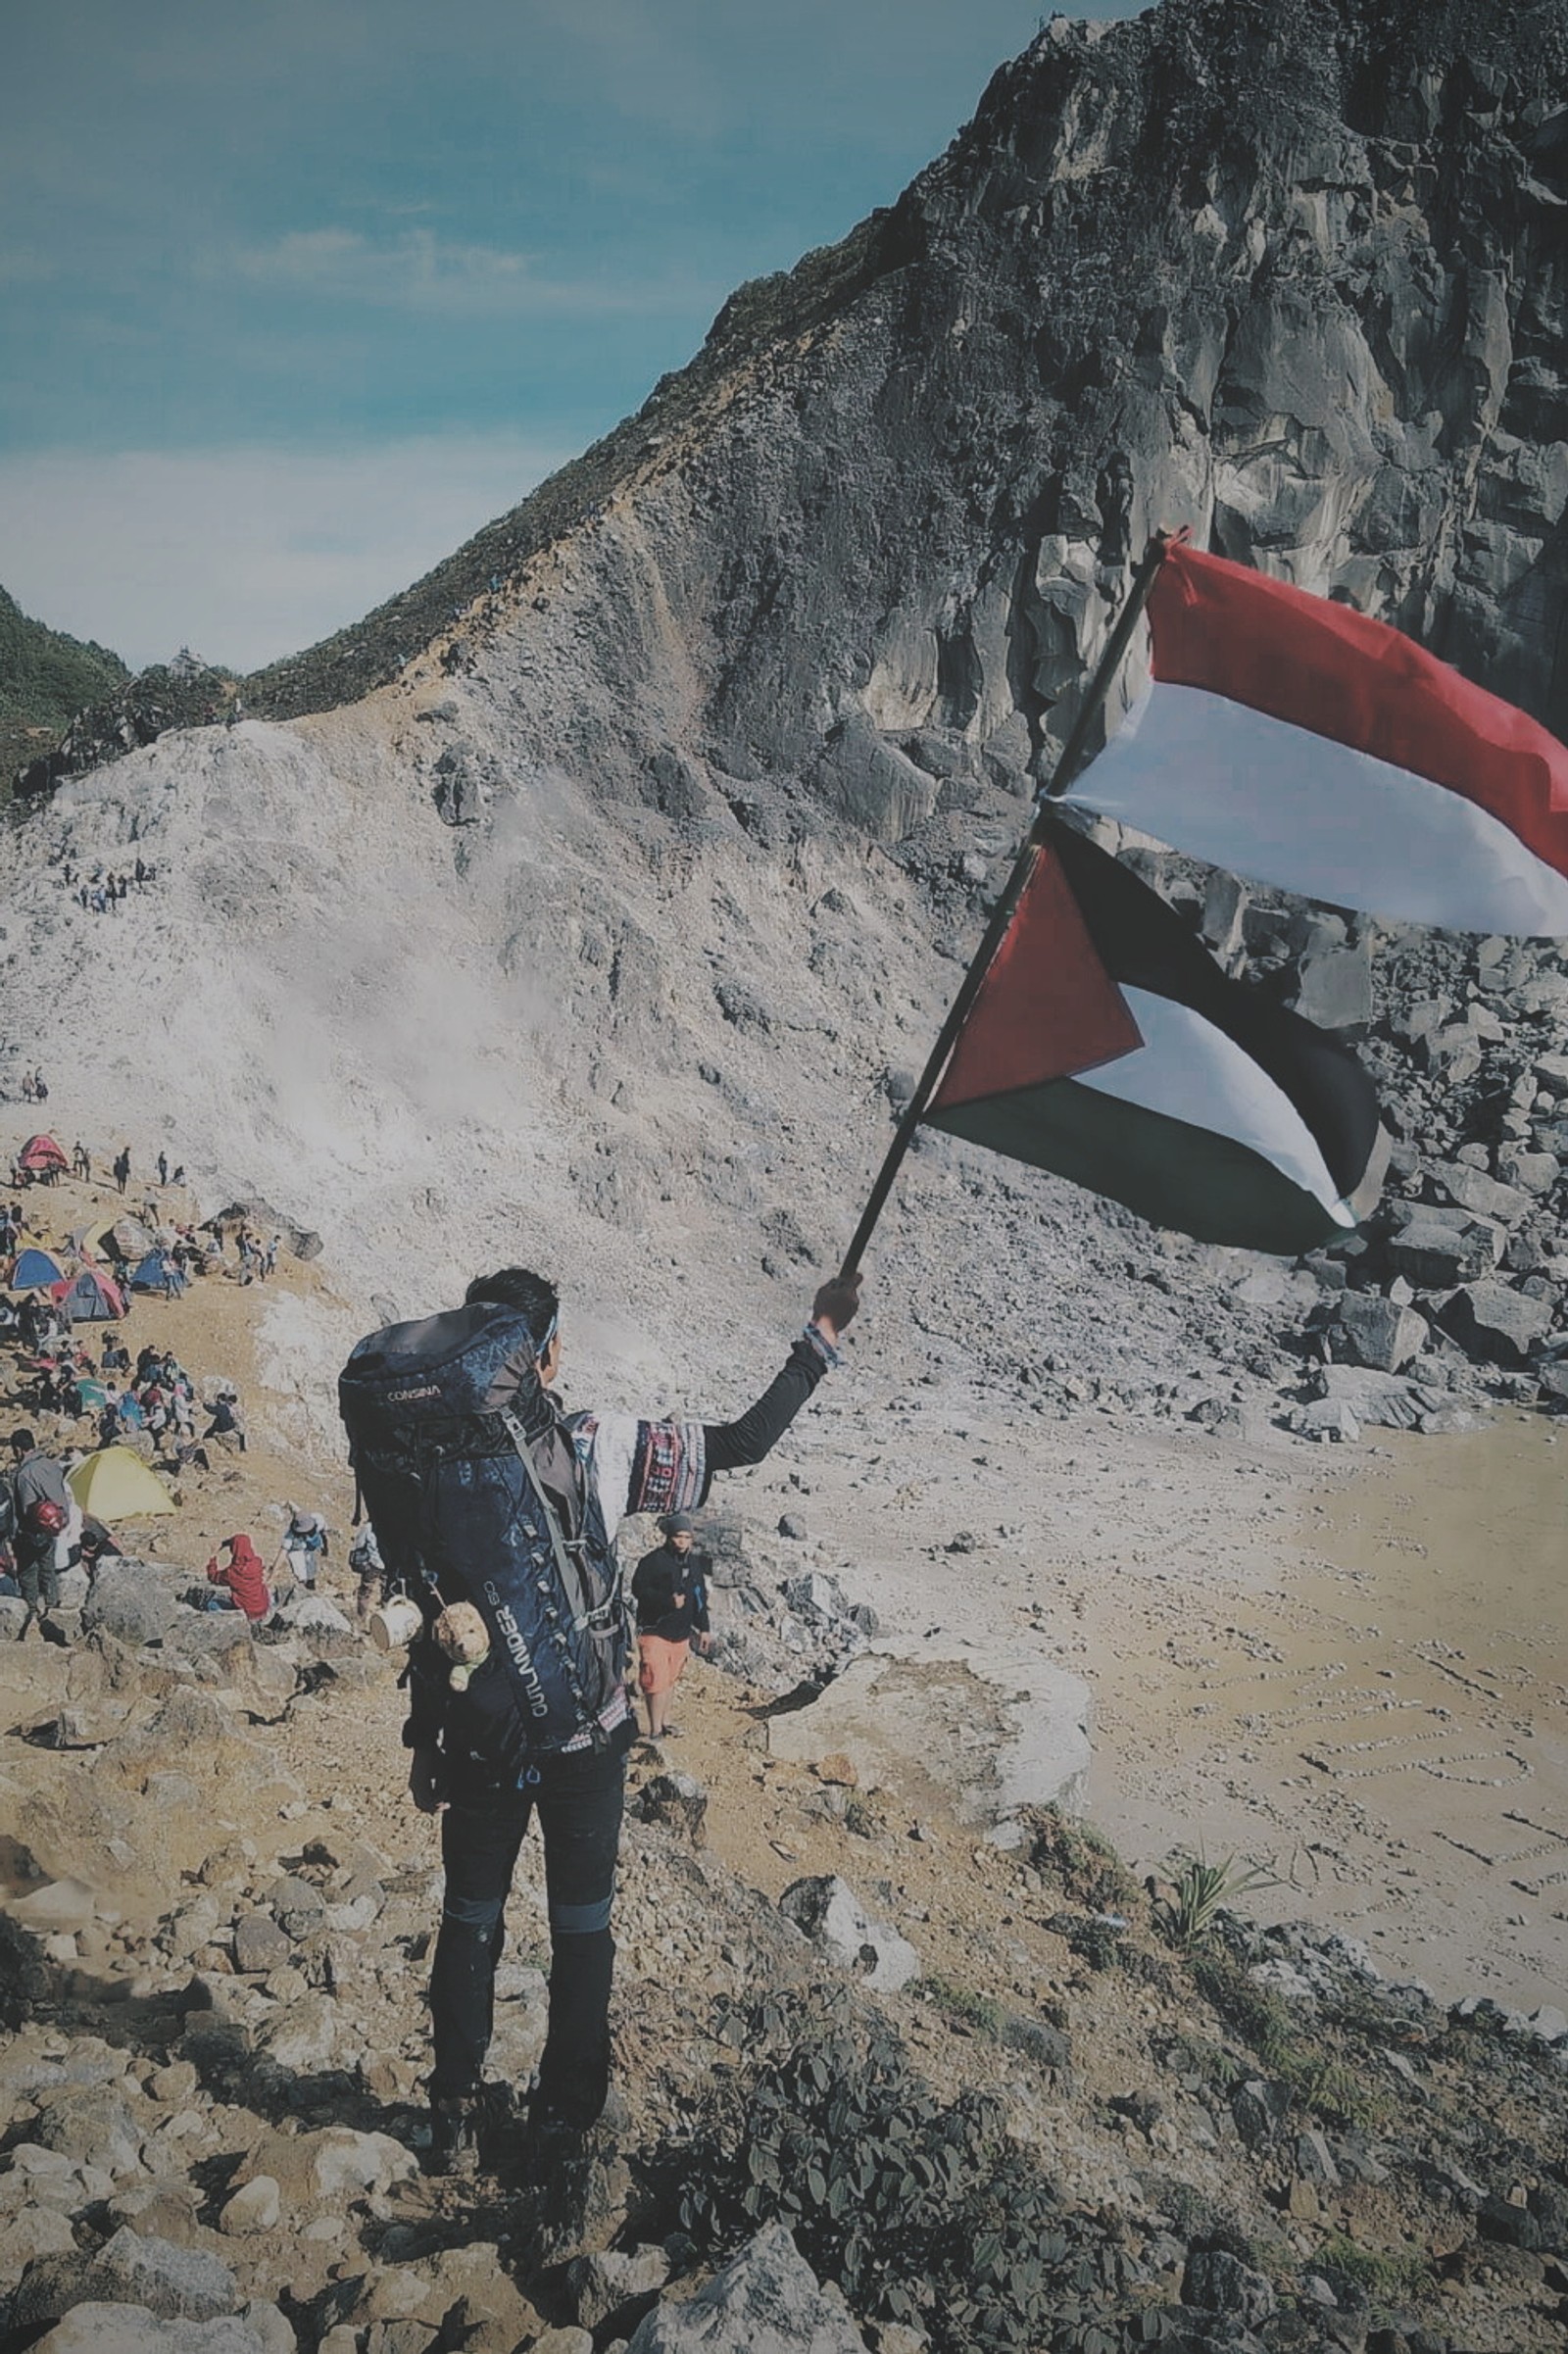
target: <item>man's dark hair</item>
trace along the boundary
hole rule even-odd
[[[36,1443],[32,1430],[20,1428],[13,1431],[10,1437],[10,1444],[19,1453],[32,1450]]]
[[[555,1285],[533,1270],[511,1266],[471,1281],[465,1295],[465,1304],[492,1302],[510,1307],[526,1321],[537,1353],[542,1352],[559,1315],[560,1300]]]

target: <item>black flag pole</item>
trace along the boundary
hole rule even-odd
[[[841,1279],[858,1276],[865,1251],[919,1124],[940,1082],[945,1066],[1008,927],[1046,838],[1051,803],[1062,796],[1083,764],[1092,730],[1151,593],[1173,533],[1161,530],[1152,537],[1135,573],[1130,593],[1111,632],[1049,784],[1037,796],[1035,817],[962,981],[882,1163],[842,1266]]]

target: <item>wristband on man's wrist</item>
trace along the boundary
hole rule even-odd
[[[809,1321],[805,1328],[804,1338],[828,1366],[838,1366],[842,1361],[840,1351],[814,1321]]]

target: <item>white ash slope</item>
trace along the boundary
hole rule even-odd
[[[416,682],[326,717],[181,733],[68,785],[16,825],[4,953],[7,1045],[53,1074],[50,1123],[103,1151],[129,1142],[136,1183],[162,1145],[211,1202],[252,1190],[323,1238],[345,1320],[319,1340],[323,1382],[349,1328],[375,1321],[374,1300],[413,1313],[442,1302],[476,1265],[518,1256],[555,1270],[571,1296],[577,1372],[631,1396],[732,1405],[843,1246],[891,1126],[886,1075],[921,1060],[959,968],[933,950],[913,886],[886,855],[783,791],[736,793],[752,830],[710,789],[700,817],[594,802],[590,788],[532,764],[510,707],[518,681],[497,647],[491,676],[464,681],[464,759],[488,777],[478,823],[448,826],[434,807],[438,763],[459,723],[445,682]],[[1226,1301],[1229,1275],[1250,1263],[1167,1248],[1074,1191],[935,1139],[913,1158],[872,1261],[878,1310],[865,1329],[897,1381],[925,1366],[931,1327],[961,1377],[970,1352],[998,1375],[1042,1374],[1048,1351],[1065,1378],[1200,1372],[1206,1346],[1245,1347],[1266,1313]],[[128,866],[139,854],[159,874],[113,917],[82,911],[60,879],[60,864]],[[994,836],[1016,828],[1023,812],[999,793]],[[280,1347],[309,1345],[298,1317]]]

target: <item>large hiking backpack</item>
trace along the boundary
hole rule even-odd
[[[510,1676],[525,1747],[534,1753],[559,1750],[581,1735],[600,1741],[599,1719],[622,1680],[627,1652],[626,1614],[618,1569],[596,1497],[573,1458],[582,1508],[575,1537],[564,1528],[538,1477],[521,1421],[509,1403],[491,1403],[536,1388],[533,1342],[524,1319],[500,1303],[483,1302],[371,1334],[357,1345],[339,1379],[339,1400],[364,1509],[374,1527],[390,1583],[404,1585],[424,1610],[427,1633],[443,1606],[466,1600],[479,1609],[490,1636],[492,1652]]]

